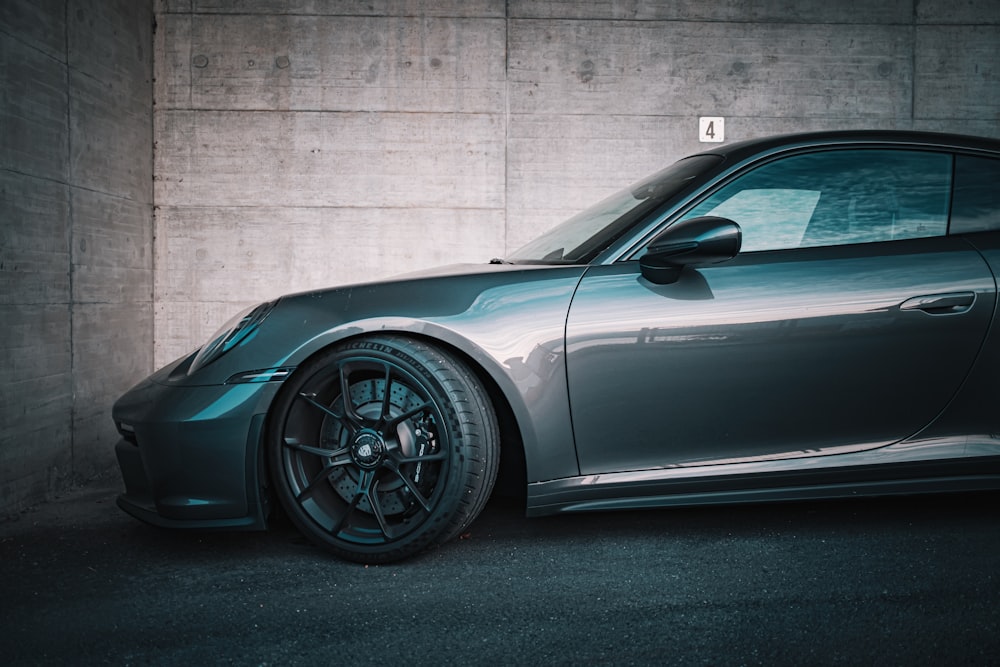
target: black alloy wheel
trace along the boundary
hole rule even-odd
[[[278,497],[295,526],[316,544],[344,558],[363,563],[380,563],[401,559],[458,536],[481,511],[492,489],[498,467],[499,441],[497,421],[484,388],[464,363],[445,351],[403,336],[380,336],[354,340],[315,356],[287,380],[275,402],[268,428],[268,462]]]

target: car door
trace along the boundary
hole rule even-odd
[[[982,257],[964,239],[947,236],[952,155],[882,148],[798,152],[747,169],[706,194],[674,219],[710,214],[733,219],[743,227],[744,251],[731,262],[704,268],[686,268],[674,284],[656,285],[642,277],[636,258],[588,270],[575,295],[567,321],[567,379],[581,474],[839,454],[884,446],[916,434],[945,409],[973,365],[991,319],[996,295],[994,279]]]

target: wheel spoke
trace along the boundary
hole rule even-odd
[[[296,500],[300,502],[310,499],[318,484],[324,480],[329,478],[329,471],[325,466],[307,485],[304,489],[296,495]]]
[[[394,417],[386,422],[384,428],[386,432],[394,431],[399,424],[427,410],[431,409],[432,404],[428,402],[415,407],[401,414]]]
[[[348,521],[357,508],[361,500],[369,496],[374,481],[375,475],[374,471],[370,470],[359,470],[359,474],[357,486],[352,498],[347,508],[331,530],[331,534],[336,535],[348,525]]]
[[[345,455],[349,452],[349,448],[331,449],[327,449],[306,444],[299,442],[296,438],[285,437],[285,446],[289,448],[326,458],[334,458]]]
[[[345,363],[340,366],[339,370],[341,391],[341,395],[343,400],[345,417],[357,428],[352,429],[352,435],[362,427],[364,419],[356,411],[351,398],[351,390],[349,378],[350,374],[350,363]]]
[[[311,497],[313,493],[320,483],[329,479],[332,474],[333,470],[350,462],[348,458],[343,460],[327,463],[309,482],[304,489],[296,495],[296,500],[300,502]]]
[[[400,468],[393,464],[387,464],[386,467],[390,469],[404,484],[423,509],[425,513],[430,513],[431,509],[430,501],[425,497],[416,485]]]
[[[311,405],[322,411],[342,424],[349,431],[352,436],[360,429],[360,422],[355,420],[350,414],[341,414],[337,412],[330,407],[318,402],[313,395],[302,392],[298,395]],[[345,405],[349,405],[349,399],[345,398]]]
[[[395,533],[387,521],[383,511],[381,501],[378,496],[377,491],[377,482],[370,485],[367,493],[367,497],[376,519],[383,534],[388,539],[393,539]]]
[[[363,496],[359,494],[355,494],[348,506],[338,520],[330,530],[329,533],[335,536],[339,534],[347,524],[350,517],[354,512]]]
[[[440,451],[435,453],[429,454],[406,457],[402,456],[398,456],[394,457],[394,460],[397,465],[401,465],[414,463],[444,461],[447,457],[447,453],[443,451]]]
[[[359,475],[357,487],[355,493],[355,497],[360,498],[365,497],[370,491],[375,479],[375,471],[361,469]]]
[[[390,419],[391,403],[392,365],[386,364],[385,367],[384,388],[379,420],[377,429],[383,429]]]

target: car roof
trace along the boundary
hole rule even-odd
[[[719,155],[731,160],[740,160],[755,155],[768,153],[778,149],[830,145],[866,143],[873,144],[881,143],[919,147],[983,151],[1000,154],[1000,139],[947,133],[893,130],[841,130],[837,131],[809,132],[767,136],[721,145],[700,153]]]

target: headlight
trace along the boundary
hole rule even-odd
[[[215,333],[207,344],[202,347],[188,369],[188,376],[213,361],[254,334],[259,326],[274,307],[276,300],[249,308],[241,312],[226,323]]]

